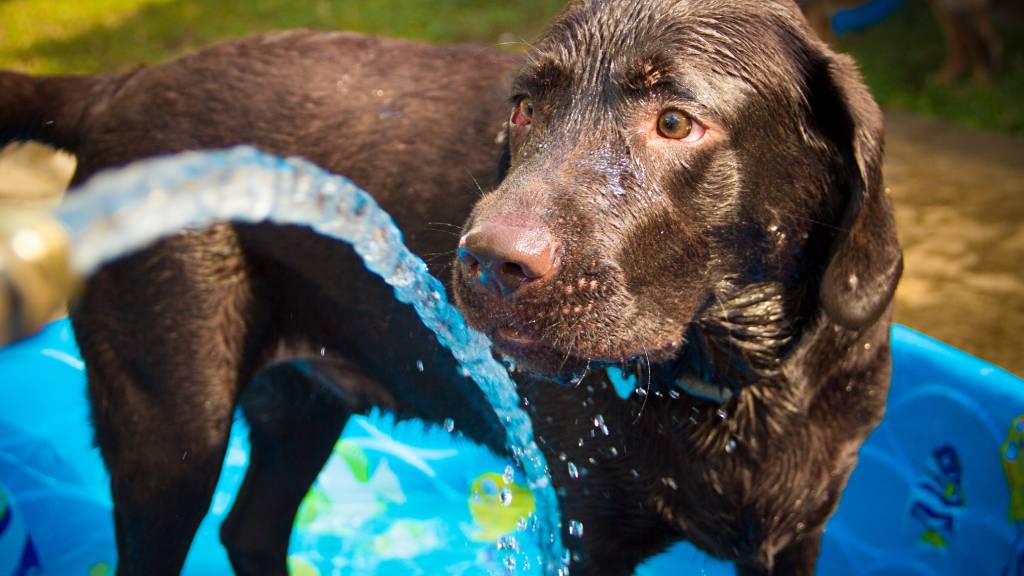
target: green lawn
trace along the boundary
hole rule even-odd
[[[88,72],[122,70],[139,63],[159,62],[180,53],[220,40],[268,30],[293,27],[360,30],[371,33],[436,41],[470,41],[497,45],[500,41],[533,39],[562,4],[563,0],[251,0],[0,0],[0,67],[43,73]],[[945,88],[928,80],[943,60],[942,38],[924,0],[907,0],[907,5],[882,25],[840,39],[841,48],[856,55],[877,97],[886,106],[933,115],[961,125],[1024,135],[1024,25],[1014,5],[1021,0],[994,0],[1003,6],[996,17],[1006,45],[1007,71],[991,85]]]
[[[562,0],[520,0],[513,3],[491,0],[0,0],[0,66],[39,73],[90,72],[125,69],[141,62],[160,62],[180,53],[221,40],[269,30],[288,28],[343,29],[440,42],[473,42],[495,44],[502,40],[527,40],[535,37],[563,4]]]

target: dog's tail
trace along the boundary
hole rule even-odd
[[[35,140],[74,153],[81,140],[82,129],[88,109],[96,101],[107,78],[99,76],[35,76],[0,70],[0,148],[11,142]]]

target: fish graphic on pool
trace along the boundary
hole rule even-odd
[[[954,446],[944,444],[934,449],[925,476],[917,485],[917,495],[911,509],[911,515],[925,527],[921,539],[924,543],[939,549],[947,549],[954,537],[956,517],[966,504],[962,483],[962,471],[960,458]]]

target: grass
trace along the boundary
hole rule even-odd
[[[487,0],[53,0],[0,0],[0,67],[39,73],[88,73],[126,69],[137,64],[161,62],[183,52],[229,38],[282,28],[343,29],[438,42],[472,42],[494,44],[504,41],[533,39],[563,4],[563,0],[520,0],[513,3]]]
[[[123,70],[140,63],[154,63],[217,41],[280,28],[346,29],[439,42],[475,42],[489,44],[534,38],[561,6],[564,0],[518,0],[512,3],[483,0],[0,0],[0,67],[40,73],[85,73]],[[996,21],[1005,42],[1006,69],[999,79],[988,85],[966,84],[948,89],[929,79],[944,60],[942,36],[925,0],[908,0],[905,6],[879,26],[841,38],[839,47],[857,57],[877,98],[886,106],[947,119],[955,124],[1024,136],[1024,21],[1013,6],[1020,0],[994,0],[999,4]]]

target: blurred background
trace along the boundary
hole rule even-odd
[[[1024,175],[1024,0],[800,0],[811,21],[829,41],[858,60],[875,95],[886,110],[888,127],[887,182],[894,199],[907,264],[897,296],[897,321],[1024,375]],[[43,74],[116,72],[162,61],[221,40],[276,29],[297,27],[352,30],[438,42],[477,42],[516,50],[535,37],[563,4],[563,0],[223,0],[0,0],[0,67]],[[57,203],[74,167],[74,159],[34,145],[16,145],[0,153],[0,207]]]

